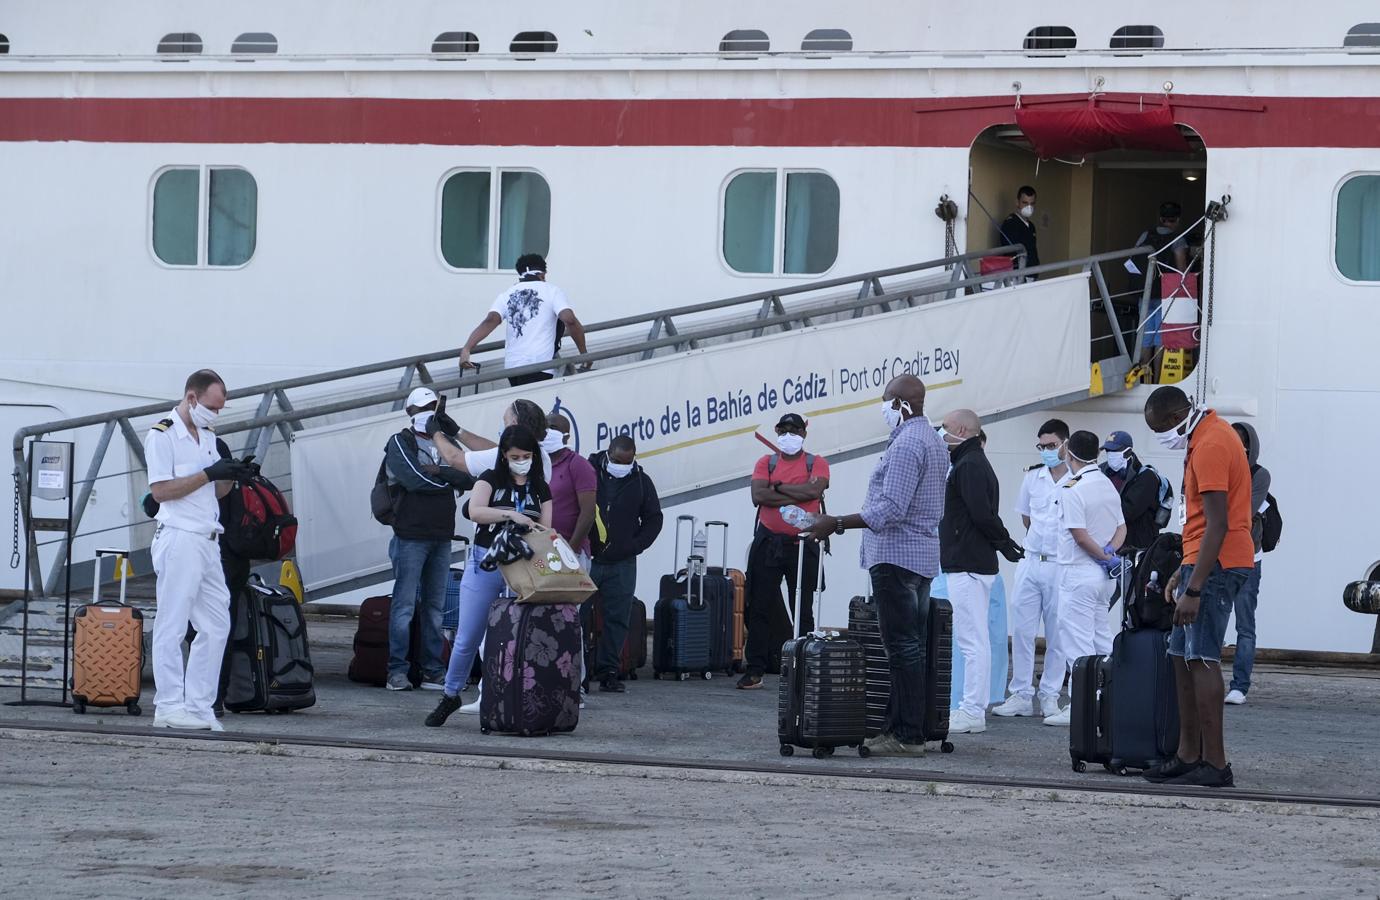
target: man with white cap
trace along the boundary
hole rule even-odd
[[[389,549],[395,581],[390,609],[388,690],[410,690],[409,671],[410,630],[414,613],[421,614],[420,666],[423,690],[442,690],[446,666],[441,626],[447,576],[452,560],[451,539],[455,529],[456,493],[468,490],[475,481],[465,470],[449,466],[436,445],[451,438],[458,428],[448,416],[436,414],[438,395],[422,386],[409,394],[405,409],[411,424],[390,438],[385,449],[385,475],[394,495],[392,528],[394,532]]]

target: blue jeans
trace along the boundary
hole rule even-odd
[[[632,603],[636,586],[636,557],[612,563],[592,562],[589,575],[598,587],[604,613],[604,623],[594,674],[601,676],[610,673],[616,674],[620,671],[622,651],[627,639]]]
[[[420,659],[416,661],[425,677],[438,676],[442,668],[443,639],[441,633],[441,624],[448,570],[451,562],[451,540],[428,541],[401,539],[395,536],[390,541],[389,551],[395,581],[390,608],[389,649],[389,676],[407,675],[409,670],[410,632],[414,611],[421,615],[421,638]]]
[[[989,598],[988,622],[991,659],[990,703],[997,704],[1004,702],[1009,663],[1007,611],[1006,595],[1002,578],[998,575],[993,584]],[[953,647],[952,681],[950,709],[958,709],[961,705],[964,683],[964,661],[955,641]],[[946,578],[942,573],[933,580],[930,597],[948,599]]]
[[[874,599],[877,604],[881,636],[887,655],[891,681],[891,689],[882,729],[882,734],[890,734],[903,743],[916,744],[924,742],[924,709],[927,632],[930,598],[930,579],[894,565],[883,563],[873,566],[869,571]]]
[[[1218,565],[1203,584],[1198,613],[1194,622],[1186,626],[1176,625],[1171,632],[1167,654],[1190,660],[1220,663],[1222,646],[1230,616],[1252,570],[1243,568],[1223,569]],[[1181,587],[1190,579],[1194,566],[1186,565],[1181,568]]]
[[[1236,600],[1234,607],[1237,637],[1233,663],[1233,675],[1229,690],[1239,690],[1244,695],[1249,692],[1256,642],[1256,611],[1261,575],[1261,562],[1256,562]]]
[[[457,696],[466,684],[477,653],[486,633],[488,616],[491,605],[503,592],[506,583],[498,570],[490,572],[480,569],[479,564],[487,554],[487,548],[475,547],[470,555],[460,587],[458,624],[445,677],[444,690],[447,695]]]

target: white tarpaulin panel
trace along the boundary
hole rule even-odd
[[[467,430],[497,439],[505,406],[517,395],[564,414],[575,424],[572,442],[583,455],[605,448],[614,434],[631,434],[662,495],[673,494],[745,475],[745,464],[762,453],[753,432],[769,435],[781,414],[794,410],[810,421],[810,449],[824,455],[873,444],[886,438],[879,403],[887,381],[899,374],[917,374],[930,388],[927,410],[935,422],[947,410],[966,406],[988,415],[1089,389],[1089,325],[1087,275],[1073,275],[943,302],[742,341],[449,402],[448,410]],[[369,517],[368,496],[389,436],[408,424],[402,412],[301,432],[292,446],[294,505],[299,521],[298,556],[309,589],[386,569],[389,531]]]

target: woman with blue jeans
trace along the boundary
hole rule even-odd
[[[468,516],[476,525],[474,545],[460,588],[458,625],[444,684],[444,693],[436,708],[426,719],[425,725],[439,727],[455,712],[478,713],[478,700],[462,707],[459,697],[484,637],[491,605],[502,593],[506,584],[499,570],[486,571],[480,567],[499,531],[507,523],[528,524],[535,521],[547,528],[551,527],[552,503],[541,460],[539,441],[523,425],[505,427],[500,440],[496,467],[483,473],[473,487],[468,505]]]

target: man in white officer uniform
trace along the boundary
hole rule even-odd
[[[1069,668],[1077,658],[1110,651],[1111,637],[1107,615],[1108,607],[1115,585],[1111,575],[1124,561],[1116,554],[1127,533],[1119,493],[1098,466],[1099,438],[1089,431],[1077,431],[1068,438],[1066,454],[1072,475],[1056,493],[1061,525],[1057,555],[1060,568],[1058,626],[1058,647]],[[1044,725],[1069,725],[1072,705],[1044,719]]]
[[[1056,491],[1071,477],[1064,449],[1070,433],[1066,422],[1053,418],[1039,427],[1036,447],[1043,461],[1026,471],[1016,508],[1027,530],[1024,546],[1025,556],[1017,566],[1013,598],[1012,671],[1008,699],[992,711],[997,716],[1036,716],[1034,674],[1035,644],[1038,628],[1043,621],[1045,638],[1044,666],[1039,686],[1039,714],[1048,716],[1059,712],[1059,699],[1067,664],[1058,647],[1058,585],[1060,568],[1057,561],[1060,527]]]
[[[151,549],[156,576],[157,613],[154,621],[152,650],[155,685],[155,727],[223,731],[213,714],[224,647],[230,627],[229,594],[221,563],[218,499],[229,492],[234,480],[252,475],[251,468],[236,460],[220,458],[212,428],[227,398],[224,382],[213,370],[205,369],[193,373],[185,383],[183,399],[168,417],[153,425],[144,442],[151,496],[158,503],[157,526]],[[196,631],[184,672],[182,646],[190,624]]]

